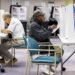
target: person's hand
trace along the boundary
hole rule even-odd
[[[2,29],[1,32],[7,34],[13,33],[9,30],[7,29],[6,29]]]
[[[47,29],[53,29],[57,28],[57,25],[52,25],[47,27],[49,28]]]

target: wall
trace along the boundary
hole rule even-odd
[[[27,14],[27,20],[31,20],[30,19],[33,13],[33,10],[34,6],[40,6],[45,4],[46,6],[48,4],[48,0],[24,0],[20,1],[20,2],[22,6],[26,6],[28,10],[27,11],[28,16]]]
[[[28,16],[27,14],[27,20],[30,20],[31,15],[32,17],[33,11],[33,7],[36,6],[40,6],[44,4],[44,2],[47,6],[48,1],[51,1],[49,0],[1,0],[1,8],[5,10],[5,11],[9,11],[9,8],[11,4],[16,4],[16,1],[19,1],[19,4],[23,5],[21,6],[26,6],[28,10],[27,11]],[[52,1],[53,1],[54,0],[52,0]]]
[[[65,5],[65,0],[55,0],[55,4],[56,6],[61,5]]]
[[[49,1],[53,2],[53,0],[5,0],[1,0],[1,8],[5,10],[5,11],[9,11],[9,9],[11,4],[16,4],[17,1],[19,1],[19,4],[23,5],[21,6],[26,6],[28,10],[27,11],[27,20],[30,20],[31,15],[32,17],[33,11],[33,7],[36,6],[40,6],[46,4],[44,5],[48,5],[48,2],[51,2]],[[55,5],[63,4],[62,3],[62,1],[60,0],[54,0],[55,1]],[[63,1],[63,3],[64,3],[64,2]]]
[[[9,7],[11,4],[11,0],[1,0],[1,9],[4,9],[5,11],[9,11]]]
[[[0,10],[1,8],[1,0],[0,1]]]

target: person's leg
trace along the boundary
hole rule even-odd
[[[56,51],[56,56],[60,58],[61,56],[61,48],[59,46],[55,46],[54,48]],[[55,71],[55,66],[52,66],[51,69],[53,71]],[[62,57],[64,53],[64,50],[62,50]],[[56,67],[57,67],[60,62],[57,64],[56,63]],[[54,56],[54,53],[50,54]]]
[[[52,46],[49,48],[57,50],[56,51],[56,55],[57,57],[61,57],[61,48],[58,46],[56,47]],[[48,74],[49,74],[49,66],[45,65],[43,69],[42,70],[43,73]],[[55,71],[55,67],[56,66],[51,66],[50,70],[51,68],[51,70],[50,74],[53,75]],[[51,52],[51,55],[54,56],[54,52]],[[62,55],[64,54],[64,49],[62,52],[63,52]],[[56,67],[57,67],[59,63],[55,65],[57,66]]]
[[[6,42],[0,45],[0,52],[1,56],[5,57],[3,58],[11,59],[12,57],[12,56],[8,50],[11,48],[10,42]]]
[[[1,51],[0,54],[0,63],[3,63],[1,64],[5,63],[5,61],[4,56],[3,58]]]
[[[56,55],[57,57],[61,57],[61,53],[62,51],[62,57],[64,53],[64,50],[61,51],[61,49],[59,46],[57,46],[53,48],[56,50]]]
[[[11,53],[10,54],[9,50],[11,47],[12,46],[10,42],[13,42],[11,41],[7,41],[9,42],[5,42],[0,45],[0,56],[1,56],[8,61],[7,64],[11,65],[12,63],[12,59],[13,61],[13,65],[17,60],[17,59],[13,57]]]
[[[49,69],[50,69],[49,66],[50,65],[44,65],[42,66],[41,67],[41,71],[47,75],[49,75]],[[48,46],[43,47],[43,46],[39,48],[43,49],[47,49],[45,50],[49,49],[49,47]],[[45,52],[41,51],[40,54],[43,54],[48,55],[48,51]],[[42,43],[42,45],[50,45],[52,43],[48,42],[46,43]],[[50,75],[53,75],[54,73],[54,72],[50,70],[50,71]],[[55,48],[53,47],[52,45],[50,48],[53,49]]]
[[[11,53],[8,51],[12,46],[19,45],[23,44],[25,42],[23,40],[19,40],[15,39],[17,40],[13,40],[5,42],[0,45],[0,54],[3,55],[3,56],[9,58],[7,59],[11,59],[13,57]]]

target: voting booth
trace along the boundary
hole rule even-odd
[[[66,38],[75,36],[75,3],[74,5],[73,0],[66,0],[65,5],[66,6],[61,6],[59,10],[60,10],[60,26],[61,24],[60,29],[60,34],[61,36],[65,36]]]
[[[27,7],[23,7],[20,5],[10,5],[10,11],[11,15],[19,19],[22,23],[24,28],[25,34],[27,34]]]
[[[27,8],[25,7],[21,7],[13,6],[11,10],[12,17],[13,16],[17,18],[22,21],[24,20],[25,22],[27,18]]]

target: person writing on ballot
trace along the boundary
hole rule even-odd
[[[9,37],[13,38],[11,39],[11,40],[7,40],[7,39],[2,39],[2,41],[0,45],[0,55],[2,57],[2,59],[0,59],[0,62],[2,62],[3,61],[4,62],[4,59],[7,60],[7,64],[10,65],[12,64],[12,60],[13,60],[13,64],[17,62],[17,59],[10,53],[9,50],[12,47],[12,45],[19,45],[24,43],[24,40],[22,39],[25,34],[24,31],[22,24],[17,18],[12,17],[10,14],[5,14],[3,15],[3,20],[5,22],[5,28],[1,29],[1,33],[5,33],[5,34],[9,35]],[[9,35],[9,34],[11,34]],[[12,35],[10,36],[10,35]],[[12,40],[12,39],[14,39]],[[11,44],[12,43],[12,45]]]

